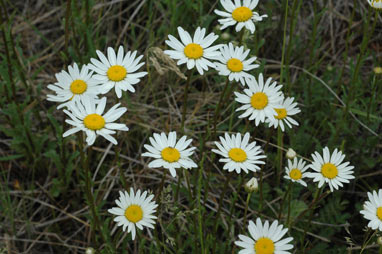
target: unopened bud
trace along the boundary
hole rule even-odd
[[[292,148],[289,148],[286,154],[286,156],[287,158],[292,160],[293,159],[295,158],[297,154],[296,153]]]
[[[373,69],[375,74],[382,74],[382,67],[376,67]]]
[[[258,190],[258,182],[256,178],[254,177],[252,177],[245,185],[244,187],[247,192],[254,192]]]
[[[382,237],[381,236],[377,238],[377,241],[378,245],[382,245]]]
[[[86,250],[85,254],[95,254],[95,249],[91,247],[87,247],[89,248],[86,248]]]
[[[229,33],[225,32],[221,34],[221,38],[225,40],[231,39],[229,38],[231,37]]]

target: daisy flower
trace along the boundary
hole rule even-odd
[[[295,102],[293,97],[288,97],[273,109],[278,113],[272,118],[267,118],[265,122],[269,123],[269,127],[275,126],[273,127],[276,128],[279,126],[284,133],[285,128],[284,127],[284,123],[290,128],[292,128],[292,124],[293,125],[299,126],[298,122],[294,120],[291,116],[295,115],[301,112],[301,110],[297,107],[297,103]]]
[[[181,41],[181,42],[172,35],[168,35],[169,39],[165,41],[168,46],[175,50],[165,50],[164,52],[172,58],[179,61],[177,61],[178,66],[179,65],[187,63],[187,68],[191,69],[195,67],[202,76],[205,70],[206,72],[209,67],[215,68],[215,64],[209,61],[208,59],[212,59],[216,60],[220,53],[218,50],[222,45],[218,45],[210,47],[213,42],[219,37],[213,33],[211,33],[206,36],[206,29],[198,27],[195,32],[193,39],[189,33],[182,28],[178,26],[178,31]]]
[[[108,210],[108,212],[114,215],[118,215],[114,219],[118,226],[122,226],[124,231],[128,228],[128,233],[131,232],[133,241],[135,239],[136,231],[136,227],[141,230],[143,230],[143,226],[148,227],[153,229],[155,223],[154,219],[158,218],[153,215],[156,211],[157,204],[153,201],[151,201],[154,197],[154,195],[149,195],[147,198],[147,191],[144,191],[141,195],[141,190],[138,190],[135,194],[133,188],[130,189],[130,194],[126,191],[122,192],[122,191],[119,192],[120,196],[119,199],[115,200],[118,207],[114,207]]]
[[[309,166],[305,166],[306,162],[302,159],[298,160],[295,156],[293,161],[288,159],[288,165],[289,166],[285,167],[286,175],[283,177],[292,181],[293,182],[297,182],[306,187],[307,187],[307,185],[305,181],[302,179],[307,177],[307,173],[304,172],[309,168]]]
[[[238,117],[240,118],[249,117],[249,120],[255,120],[255,125],[258,126],[260,122],[264,122],[266,118],[274,118],[277,114],[274,109],[279,103],[283,98],[282,92],[278,90],[282,89],[282,85],[278,85],[275,81],[271,84],[272,78],[268,78],[264,84],[264,79],[262,74],[260,74],[258,80],[254,79],[249,79],[247,83],[249,89],[244,89],[244,94],[239,93],[235,92],[236,97],[235,100],[240,103],[245,104],[242,106],[235,110],[237,111],[244,110],[246,111]]]
[[[56,95],[47,95],[47,100],[50,101],[61,102],[65,102],[56,107],[59,109],[67,105],[69,101],[77,102],[81,100],[85,97],[90,97],[97,100],[97,95],[100,93],[99,88],[99,82],[92,77],[92,73],[87,66],[82,66],[81,70],[79,69],[77,64],[75,62],[72,66],[68,65],[68,72],[64,71],[59,72],[55,75],[58,82],[48,85],[48,89],[56,92]]]
[[[225,133],[225,137],[219,137],[221,143],[215,141],[215,145],[219,148],[217,149],[212,149],[212,152],[216,153],[224,157],[224,158],[219,159],[219,161],[225,163],[223,169],[231,172],[235,170],[238,174],[243,170],[247,174],[249,170],[255,172],[261,168],[257,164],[265,164],[265,162],[260,160],[265,158],[267,156],[262,155],[262,151],[260,146],[256,146],[256,142],[249,143],[250,134],[246,133],[242,140],[241,133],[234,134],[230,137],[228,133]]]
[[[186,169],[195,168],[198,166],[189,157],[194,153],[195,147],[186,148],[192,143],[192,139],[188,139],[188,141],[186,136],[184,136],[178,141],[176,141],[176,132],[170,132],[167,137],[165,133],[158,134],[154,132],[153,137],[149,138],[151,145],[145,144],[144,146],[148,152],[143,153],[142,156],[155,158],[148,166],[152,168],[158,168],[162,167],[168,169],[173,177],[176,177],[176,168],[184,168]]]
[[[313,178],[313,182],[319,182],[317,187],[323,187],[324,183],[328,183],[330,188],[331,192],[333,192],[333,188],[338,190],[339,186],[343,188],[343,183],[349,183],[349,180],[355,178],[353,175],[353,170],[354,166],[349,166],[349,162],[342,163],[345,157],[343,153],[337,149],[330,155],[329,149],[326,146],[323,150],[323,157],[316,151],[313,155],[312,153],[313,163],[308,166],[316,172],[307,173],[307,177]]]
[[[230,81],[234,80],[238,82],[239,80],[243,86],[245,85],[245,81],[250,78],[254,79],[254,76],[246,72],[259,67],[259,64],[252,64],[258,58],[252,57],[245,61],[250,51],[249,49],[244,52],[244,46],[238,47],[234,47],[232,43],[227,44],[229,45],[225,45],[220,48],[221,54],[218,59],[222,63],[216,63],[215,61],[216,68],[219,72],[220,75],[228,76]]]
[[[361,210],[360,213],[363,214],[364,218],[370,220],[369,224],[368,222],[368,227],[372,228],[374,230],[379,229],[379,231],[382,231],[382,189],[378,189],[378,193],[374,190],[372,193],[370,192],[367,193],[369,200],[365,202],[363,206],[365,210]]]
[[[257,217],[256,224],[251,220],[249,223],[248,230],[251,237],[239,234],[240,241],[235,241],[235,245],[244,248],[237,253],[242,254],[290,254],[289,250],[293,248],[293,244],[289,244],[293,239],[292,237],[288,237],[282,240],[280,239],[287,233],[288,229],[283,227],[283,225],[279,224],[277,220],[273,221],[274,222],[270,225],[267,219],[263,225],[259,217],[258,219]]]
[[[382,8],[382,1],[380,0],[368,0],[369,5],[373,8],[376,9],[381,10]]]
[[[105,94],[111,90],[114,87],[116,93],[118,98],[121,98],[122,94],[122,91],[126,91],[128,90],[133,93],[136,91],[133,85],[137,84],[141,78],[148,74],[145,72],[139,72],[135,73],[140,67],[144,65],[144,62],[139,63],[143,56],[144,55],[140,55],[136,59],[137,51],[132,52],[128,51],[125,55],[124,52],[123,46],[120,46],[117,55],[112,47],[108,47],[107,52],[107,58],[101,51],[97,50],[96,52],[100,60],[92,58],[90,60],[92,64],[87,65],[98,74],[94,75],[94,79],[98,80],[103,84],[100,89],[103,94]]]
[[[72,119],[67,119],[65,122],[76,127],[66,131],[63,135],[64,138],[79,131],[84,131],[87,136],[86,141],[88,145],[94,144],[97,135],[100,135],[115,145],[117,144],[117,140],[109,134],[115,134],[116,130],[127,131],[129,130],[125,124],[119,123],[114,123],[114,121],[121,117],[127,110],[124,106],[119,108],[120,103],[113,106],[107,113],[103,114],[106,103],[106,97],[104,97],[97,103],[90,98],[86,98],[81,102],[72,103],[68,104],[68,110],[63,111]]]
[[[220,29],[222,30],[230,26],[236,25],[235,29],[237,33],[244,27],[248,29],[253,34],[255,31],[255,22],[262,21],[263,18],[267,17],[267,15],[260,15],[253,10],[257,5],[259,0],[235,0],[234,2],[231,0],[219,0],[225,11],[215,10],[216,14],[223,17],[217,21],[222,25]]]

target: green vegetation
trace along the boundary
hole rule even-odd
[[[1,13],[0,58],[0,253],[84,253],[89,246],[101,253],[238,253],[239,249],[234,243],[240,234],[248,235],[247,222],[258,218],[272,221],[280,216],[279,222],[289,228],[288,235],[293,237],[294,253],[358,253],[365,247],[364,253],[382,253],[376,239],[380,234],[366,228],[368,221],[359,214],[368,192],[381,188],[382,173],[381,110],[382,76],[372,70],[382,64],[380,13],[369,7],[367,1],[295,0],[261,0],[256,11],[269,17],[256,24],[256,33],[236,33],[233,27],[220,31],[214,9],[221,8],[219,1],[191,0],[83,1],[20,1],[0,0]],[[260,67],[251,72],[257,77],[261,72],[284,85],[283,92],[297,101],[302,112],[295,117],[300,125],[281,134],[263,124],[257,127],[247,119],[239,119],[233,91],[242,91],[242,86],[236,82],[230,82],[217,117],[216,136],[213,129],[214,114],[227,79],[212,69],[202,76],[194,71],[188,87],[187,111],[184,132],[198,149],[192,159],[200,166],[196,169],[177,170],[177,178],[172,178],[167,169],[152,169],[148,167],[149,159],[141,156],[152,133],[175,131],[182,133],[182,114],[186,69],[185,65],[177,66],[162,54],[168,34],[176,35],[178,25],[192,33],[198,25],[219,35],[218,43],[241,42],[258,58]],[[53,103],[46,100],[47,85],[56,82],[55,75],[72,63],[87,64],[97,49],[104,52],[109,45],[115,49],[120,45],[144,55],[148,75],[137,85],[135,93],[125,92],[119,102],[129,110],[120,118],[131,130],[114,134],[119,144],[115,146],[100,138],[82,154],[82,135],[61,137],[70,127],[65,122],[65,114]],[[326,146],[342,150],[355,169],[355,179],[331,194],[326,184],[319,199],[315,199],[317,184],[308,179],[308,188],[296,183],[287,196],[289,181],[283,178],[286,161],[284,154],[288,148],[293,148],[299,156],[310,159],[313,152],[322,150]],[[114,206],[118,191],[131,188],[151,191],[159,205],[155,230],[138,230],[135,241],[115,223],[107,210]],[[211,150],[217,137],[225,132],[249,132],[268,156],[261,173],[228,173]],[[254,176],[261,180],[260,189],[249,197],[243,185]],[[117,102],[116,96],[108,94],[109,108]]]

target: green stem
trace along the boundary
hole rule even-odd
[[[376,25],[378,15],[376,11],[373,24],[370,32],[368,31],[370,22],[371,20],[371,14],[373,10],[370,6],[369,11],[366,22],[364,25],[364,34],[360,49],[360,53],[357,59],[357,61],[356,65],[352,79],[350,83],[350,90],[347,99],[346,107],[345,108],[347,113],[349,110],[350,104],[354,97],[356,93],[356,84],[358,77],[359,72],[364,55],[366,51],[369,40],[373,33]]]
[[[224,96],[228,87],[229,81],[228,77],[227,77],[225,85],[222,93],[221,93],[219,101],[215,110],[213,124],[213,133],[212,138],[215,139],[216,137],[216,131],[217,119],[218,121],[221,106]]]
[[[94,223],[94,228],[91,228],[93,232],[93,236],[95,236],[95,230],[99,230],[98,231],[104,243],[106,243],[107,242],[100,227],[100,222],[97,214],[95,201],[91,191],[91,179],[89,167],[89,156],[85,157],[84,150],[83,138],[83,134],[82,132],[79,139],[79,143],[80,155],[81,165],[84,171],[85,175],[85,191],[87,198],[91,211]],[[90,147],[88,150],[89,154],[90,152]],[[95,238],[95,239],[97,243],[96,236]]]
[[[197,199],[198,218],[199,229],[199,233],[201,249],[201,253],[203,254],[205,253],[203,235],[203,229],[202,220],[203,222],[202,213],[202,206],[200,202],[201,198],[202,179],[202,175],[204,163],[205,156],[203,156],[199,166],[198,169],[198,173],[197,196],[196,201]]]
[[[68,58],[69,56],[68,48],[69,38],[69,19],[71,11],[71,0],[67,0],[66,12],[65,17],[65,42],[64,47]]]
[[[285,12],[284,23],[284,31],[283,38],[282,51],[282,55],[280,71],[280,83],[284,82],[283,81],[283,77],[284,73],[283,73],[285,57],[286,41],[287,26],[287,22],[289,6],[289,2],[290,1],[286,0]]]
[[[214,224],[213,235],[216,236],[217,229],[219,224],[219,220],[221,211],[222,204],[227,190],[228,189],[228,185],[230,181],[231,177],[233,173],[229,172],[225,182],[224,185],[222,194],[221,194],[218,206],[217,214],[216,215]],[[217,243],[216,239],[213,244],[212,253],[215,253],[216,245],[216,241]]]
[[[241,228],[245,228],[246,227],[247,219],[247,213],[249,205],[250,197],[251,199],[252,192],[249,192],[247,196],[245,209],[244,214],[243,223],[243,227]]]
[[[347,68],[348,64],[348,60],[349,44],[350,38],[352,34],[352,29],[354,17],[356,12],[357,8],[356,6],[358,1],[357,0],[353,0],[353,9],[351,14],[349,20],[345,42],[345,50],[343,56],[343,62],[336,87],[337,87],[337,94],[339,94],[342,86],[343,80],[343,74],[346,66]]]
[[[364,242],[361,249],[360,254],[364,253],[363,252],[366,248],[371,239],[375,236],[378,231],[376,229],[373,234]]]
[[[263,200],[263,172],[265,163],[264,165],[263,163],[259,172],[259,196],[260,194],[259,203],[259,212],[263,211],[262,210]],[[272,137],[273,129],[270,129],[268,133],[267,139],[266,143],[264,147],[264,152],[266,155],[267,148],[270,141],[271,135]],[[254,134],[253,136],[255,136]]]
[[[181,129],[182,133],[185,133],[184,127],[187,109],[188,92],[189,86],[192,76],[192,70],[188,70],[187,75],[187,80],[184,91],[183,104],[183,109],[181,123]]]
[[[294,31],[296,22],[295,22],[298,17],[298,12],[300,8],[301,4],[301,0],[293,0],[291,16],[290,28],[289,33],[289,39],[287,48],[286,53],[286,75],[287,81],[286,79],[288,89],[288,93],[289,95],[292,85],[292,83],[290,83],[289,70],[290,59],[292,48],[292,47],[294,44],[292,40],[296,37],[294,36],[293,35]]]
[[[288,228],[290,228],[289,225],[290,220],[291,206],[291,200],[293,193],[294,182],[291,181],[291,185],[289,193],[288,202],[288,209],[287,220],[286,224]]]
[[[277,152],[278,162],[278,167],[276,167],[277,186],[279,185],[280,181],[280,177],[282,172],[283,158],[283,149],[282,151],[283,143],[283,133],[279,125],[278,127],[277,144],[278,148]]]
[[[178,174],[178,179],[176,191],[175,193],[174,200],[177,205],[178,202],[178,198],[180,186],[182,177],[182,174]]]
[[[309,46],[310,50],[309,59],[309,65],[307,66],[312,66],[312,64],[315,54],[315,48],[317,32],[317,29],[320,15],[318,15],[317,8],[317,0],[314,0],[313,7],[313,13],[314,17],[312,33],[310,37],[311,39]],[[312,78],[309,79],[308,88],[308,101],[309,105],[311,105],[312,99],[312,87],[311,89],[312,83]]]
[[[160,203],[161,199],[161,193],[163,189],[165,180],[166,179],[167,171],[169,170],[165,169],[163,173],[159,189],[158,188],[157,199],[159,204],[158,207],[158,211],[161,205],[161,201]]]
[[[193,200],[193,195],[191,185],[190,186],[189,174],[188,170],[184,170],[185,177],[188,190],[190,202],[194,201]]]
[[[285,201],[291,189],[292,183],[294,182],[290,181],[286,192],[285,192],[280,205],[280,208],[278,216],[278,221],[280,221],[282,214],[283,209]]]
[[[372,92],[370,96],[369,102],[367,108],[367,120],[370,121],[370,113],[371,107],[374,97],[374,96],[376,93],[376,77],[374,74],[372,85]]]
[[[301,242],[302,253],[305,253],[305,248],[304,243],[308,227],[311,223],[313,216],[314,210],[316,206],[317,201],[322,189],[323,188],[317,188],[312,205],[309,210],[310,210],[310,212],[308,222],[309,223],[305,224],[303,236]]]

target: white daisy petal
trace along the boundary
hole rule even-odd
[[[182,28],[178,26],[178,32],[181,42],[171,35],[168,36],[170,40],[166,40],[166,44],[174,50],[165,50],[164,53],[168,55],[175,60],[179,60],[177,63],[178,65],[185,64],[187,65],[187,69],[191,69],[196,68],[198,72],[202,75],[208,70],[208,66],[215,68],[215,64],[207,60],[210,59],[216,59],[220,54],[218,50],[220,47],[220,45],[210,47],[210,45],[219,37],[213,33],[209,34],[205,37],[206,29],[204,28],[197,27],[193,37],[186,31]]]
[[[177,143],[176,138],[177,137],[176,132],[170,132],[167,137],[165,133],[154,133],[153,138],[149,138],[151,145],[145,144],[144,147],[148,151],[141,156],[156,158],[154,161],[150,162],[148,166],[154,168],[163,167],[169,170],[172,176],[176,178],[176,168],[180,168],[182,167],[185,169],[196,168],[197,164],[193,162],[191,158],[189,158],[193,153],[196,148],[194,147],[188,148],[188,147],[192,141],[190,138],[188,141],[186,136],[181,137]]]
[[[78,66],[75,62],[72,66],[68,66],[68,72],[62,71],[56,74],[57,82],[53,85],[51,84],[46,87],[56,93],[56,95],[48,95],[47,100],[61,103],[57,108],[67,107],[70,102],[74,102],[81,101],[85,97],[89,97],[92,99],[98,99],[97,95],[101,93],[100,90],[101,84],[96,80],[87,66],[82,66],[81,71]]]
[[[156,211],[157,204],[153,200],[152,202],[153,194],[146,198],[147,192],[145,191],[142,195],[139,189],[134,195],[134,191],[132,188],[130,191],[130,196],[126,191],[124,195],[124,193],[120,191],[120,198],[115,201],[118,207],[114,207],[108,210],[108,212],[114,215],[120,215],[113,220],[118,222],[118,226],[122,226],[124,232],[128,227],[128,233],[132,233],[132,239],[134,240],[136,233],[135,227],[141,230],[145,227],[154,228],[155,221],[151,220],[157,217],[153,215]]]
[[[336,158],[340,158],[341,163],[344,158],[344,156],[341,151],[335,150],[331,155],[329,150],[326,146],[323,150],[323,155],[321,156],[318,152],[312,153],[313,163],[307,166],[311,168],[318,173],[310,173],[306,174],[307,177],[312,178],[314,182],[319,182],[318,188],[319,187],[323,186],[324,183],[328,183],[330,190],[333,191],[333,190],[343,186],[343,183],[347,183],[350,181],[347,179],[352,179],[354,178],[352,169],[355,167],[351,166],[349,168],[351,169],[348,169],[349,162],[335,164],[336,159],[332,160],[333,156]]]
[[[283,230],[283,225],[278,224],[278,222],[276,219],[269,228],[269,221],[265,221],[263,225],[261,221],[258,217],[255,223],[249,220],[248,230],[252,238],[248,237],[244,235],[238,235],[240,241],[235,241],[235,245],[244,248],[238,252],[241,253],[248,253],[252,254],[261,253],[292,254],[288,250],[292,249],[294,245],[288,244],[294,239],[290,237],[280,240],[288,230],[285,227]]]
[[[105,94],[111,90],[114,86],[118,98],[122,98],[122,91],[130,90],[128,91],[133,92],[136,90],[131,86],[139,83],[140,79],[146,75],[147,75],[147,72],[141,72],[135,73],[144,63],[139,63],[143,56],[136,57],[137,52],[135,51],[133,52],[129,51],[124,54],[123,46],[120,46],[117,55],[112,47],[107,48],[107,59],[104,54],[97,50],[97,54],[99,58],[99,60],[93,58],[89,60],[93,63],[88,66],[97,73],[95,76],[95,78],[104,84],[100,87],[100,93]],[[128,85],[128,89],[122,89]],[[127,83],[125,81],[133,81]]]
[[[103,98],[97,101],[89,97],[84,97],[82,101],[68,102],[68,110],[64,110],[64,113],[68,115],[72,120],[66,120],[66,122],[75,127],[64,133],[63,136],[65,137],[74,133],[80,130],[84,131],[86,134],[86,141],[90,146],[95,142],[96,134],[103,136],[106,139],[114,144],[117,144],[117,140],[110,135],[115,133],[116,130],[124,131],[128,131],[128,127],[124,124],[112,123],[116,120],[126,111],[126,108],[118,108],[119,104],[116,105],[111,108],[108,113],[104,114],[103,113],[106,103],[106,97]]]
[[[219,137],[221,143],[215,142],[218,149],[212,149],[212,152],[216,153],[223,157],[223,159],[218,160],[226,163],[222,168],[231,172],[235,170],[238,174],[242,170],[246,173],[250,171],[256,172],[259,168],[257,165],[265,163],[261,159],[265,158],[265,155],[259,155],[262,153],[260,146],[256,146],[256,142],[248,143],[250,136],[247,132],[242,139],[240,132],[229,137],[228,133],[225,133],[224,137]]]

